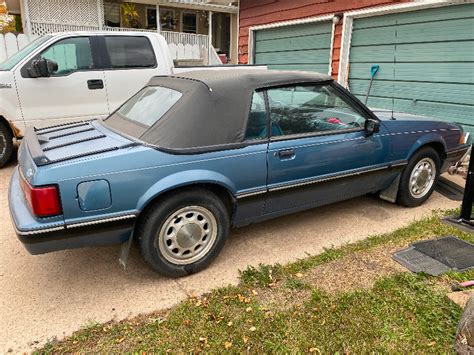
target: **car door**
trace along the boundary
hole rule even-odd
[[[393,172],[388,168],[389,146],[387,138],[380,134],[367,136],[364,127],[368,115],[363,108],[359,107],[339,88],[332,84],[314,84],[309,85],[297,85],[268,89],[267,94],[270,120],[272,126],[268,157],[268,196],[265,208],[265,215],[299,210],[342,200],[378,190],[386,185],[394,176]]]
[[[101,46],[105,69],[105,78],[107,86],[108,102],[110,112],[113,112],[128,99],[144,87],[153,76],[157,74],[156,69],[158,65],[153,47],[148,37],[139,35],[135,36],[127,35],[109,35],[105,36],[100,36]]]
[[[23,117],[27,126],[32,125],[40,127],[87,119],[104,117],[108,115],[108,109],[106,93],[104,85],[104,75],[96,49],[94,36],[81,36],[60,39],[48,47],[20,68],[16,70],[15,75]],[[58,70],[52,73],[50,77],[30,77],[28,70],[33,59],[45,58],[58,63]]]

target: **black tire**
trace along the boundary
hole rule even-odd
[[[13,151],[13,136],[11,131],[8,126],[4,125],[6,124],[2,122],[0,122],[0,167],[3,167],[10,159],[12,155]]]
[[[440,173],[441,163],[441,159],[437,151],[430,147],[424,147],[417,151],[409,161],[402,173],[400,183],[397,201],[401,205],[407,207],[416,207],[421,205],[429,199],[435,189]],[[424,192],[417,196],[412,191],[410,185],[411,184],[410,179],[414,170],[420,162],[425,160],[431,160],[434,164],[436,168],[436,171],[434,175],[434,181],[429,189],[427,188],[423,190]]]
[[[140,220],[136,231],[142,255],[145,261],[158,273],[169,277],[180,277],[195,273],[202,270],[208,266],[219,253],[223,247],[228,236],[230,225],[229,212],[222,200],[212,192],[203,188],[193,188],[184,190],[167,196],[150,206]],[[182,249],[199,247],[195,245],[183,247],[179,243],[179,237],[188,238],[185,242],[195,238],[193,234],[183,237],[183,233],[177,233],[184,227],[176,227],[175,241],[164,240],[168,237],[162,236],[163,243],[160,247],[160,230],[165,231],[170,224],[178,221],[178,213],[184,209],[196,207],[202,208],[205,213],[210,212],[215,219],[210,224],[217,227],[214,236],[203,248],[208,250],[197,251],[205,253],[199,259],[185,264],[178,264],[168,259],[173,258],[171,249],[175,242]],[[207,218],[199,215],[199,210],[195,218]],[[200,223],[196,221],[195,223],[187,222],[188,226]],[[164,246],[168,241],[171,246]],[[201,240],[192,242],[201,243]],[[202,232],[206,233],[203,228]],[[160,248],[164,248],[163,252]]]

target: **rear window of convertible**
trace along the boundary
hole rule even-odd
[[[144,127],[149,128],[157,122],[169,109],[175,105],[178,100],[182,97],[182,93],[178,91],[168,88],[156,86],[151,87],[147,87],[143,89],[128,101],[112,116],[107,121],[113,120],[115,115]],[[132,132],[123,132],[127,134]]]

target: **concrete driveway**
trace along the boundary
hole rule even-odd
[[[284,263],[321,252],[323,248],[363,239],[371,235],[390,232],[439,208],[445,209],[458,207],[459,203],[451,201],[436,193],[424,206],[414,209],[407,209],[370,197],[364,197],[247,227],[232,232],[229,240],[222,253],[210,268],[196,275],[177,280],[164,278],[152,272],[141,259],[136,247],[132,251],[127,272],[123,271],[118,262],[119,246],[64,251],[38,256],[29,255],[16,237],[9,217],[7,195],[10,176],[14,168],[13,164],[0,170],[0,243],[2,250],[0,254],[0,352],[12,351],[17,352],[30,350],[55,336],[62,337],[71,333],[91,321],[103,322],[113,319],[121,319],[147,312],[168,308],[190,295],[196,295],[220,286],[237,283],[239,269],[245,269],[247,265],[257,265],[261,263]]]

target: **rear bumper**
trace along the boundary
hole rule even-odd
[[[20,185],[20,178],[18,170],[15,170],[10,182],[9,195],[9,204],[10,212],[17,236],[30,254],[36,255],[60,250],[94,246],[119,244],[128,240],[132,233],[135,223],[135,218],[114,218],[70,226],[66,226],[63,220],[59,221],[57,219],[53,221],[47,218],[41,221],[35,218],[31,213],[24,198]]]
[[[447,171],[450,166],[451,166],[462,158],[468,150],[470,146],[470,145],[466,144],[454,149],[447,152],[446,154],[446,158],[443,164],[441,171],[443,173]]]

